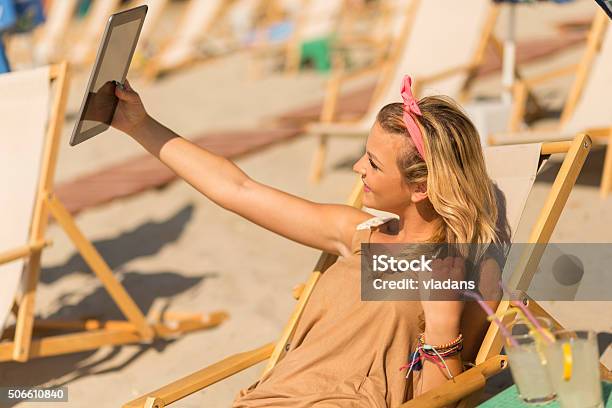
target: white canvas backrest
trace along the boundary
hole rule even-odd
[[[200,38],[204,35],[211,24],[219,9],[222,5],[224,0],[191,0],[188,4],[170,44],[160,56],[160,61],[164,64],[170,64],[181,59],[185,53],[189,53]]]
[[[414,18],[403,50],[386,89],[382,93],[380,99],[363,119],[369,128],[373,122],[380,108],[389,103],[400,101],[400,89],[403,77],[408,74],[415,80],[437,74],[461,66],[467,66],[471,63],[480,42],[491,7],[491,0],[463,0],[459,1],[437,0],[418,0]],[[426,84],[418,98],[428,94],[442,94],[457,98],[468,73],[463,72],[439,81]]]
[[[255,24],[257,9],[258,11],[259,0],[239,0],[233,4],[227,15],[227,20],[231,27],[235,38],[241,41],[245,39],[254,28]]]
[[[541,148],[541,143],[524,144],[484,147],[484,157],[488,175],[503,194],[504,199],[500,204],[504,203],[506,216],[513,238],[517,230],[530,192],[537,174]],[[508,163],[512,163],[511,167]]]
[[[301,42],[320,38],[331,34],[335,29],[338,23],[338,19],[343,5],[343,0],[308,0],[303,11],[304,15],[303,25],[300,28],[299,34]]]
[[[390,31],[395,38],[401,34],[403,29],[406,22],[407,14],[406,9],[407,11],[408,7],[413,0],[394,0],[392,3],[393,10],[393,14],[392,18]]]
[[[612,104],[609,100],[610,96],[610,84],[612,84],[612,24],[609,23],[602,42],[600,51],[594,59],[588,78],[574,110],[569,119],[562,127],[562,133],[577,133],[594,128],[612,127]]]
[[[189,5],[188,3],[187,16],[184,21],[182,21],[177,34],[176,37],[178,43],[184,42],[190,44],[198,39],[202,35],[204,31],[210,24],[215,16],[217,11],[221,5],[222,0],[191,0]]]
[[[49,109],[49,69],[46,67],[33,70],[0,75],[0,151],[0,253],[24,246],[28,243],[30,226],[35,202],[45,138],[45,132]],[[24,263],[22,259],[0,266],[0,333],[1,333],[18,289]]]

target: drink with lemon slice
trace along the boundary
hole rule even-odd
[[[527,323],[526,319],[522,319],[513,325],[512,332],[512,336],[513,342],[508,342],[504,348],[508,357],[510,370],[514,381],[517,387],[520,398],[526,403],[531,404],[541,404],[555,399],[555,394],[547,374],[546,365],[546,360],[543,352],[544,350],[543,339],[535,333],[532,325]],[[546,329],[550,328],[550,320],[537,317],[539,324]]]
[[[556,342],[546,345],[544,352],[547,362],[547,368],[550,380],[562,408],[603,408],[602,393],[599,371],[599,356],[595,333],[591,331],[579,331],[563,330],[553,333]]]

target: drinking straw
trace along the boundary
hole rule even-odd
[[[514,299],[510,299],[511,303],[516,306],[522,311],[523,317],[527,319],[526,321],[530,322],[535,328],[535,330],[544,336],[548,341],[550,343],[554,342],[554,338],[551,333],[540,324],[535,317],[523,303],[524,302]],[[503,281],[499,281],[503,291],[507,293],[509,297],[512,297],[512,293]]]
[[[546,358],[543,352],[542,347],[542,335],[538,332],[533,324],[527,318],[521,309],[512,306],[501,316],[506,316],[513,313],[520,317],[525,323],[529,329],[529,335],[533,337],[536,345],[536,349],[540,357],[541,362],[546,365]]]
[[[499,328],[501,333],[513,346],[517,347],[519,346],[515,339],[511,335],[508,331],[504,324],[499,319],[495,313],[486,303],[480,295],[474,292],[467,291],[462,292],[467,296],[472,298],[476,300],[481,308],[484,310],[488,317],[490,319],[496,323]]]

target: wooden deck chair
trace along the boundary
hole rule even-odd
[[[146,18],[140,33],[138,49],[137,52],[148,47],[151,41],[154,32],[168,2],[168,0],[138,0],[134,2],[134,5],[130,4],[131,7],[135,7],[143,5],[147,5],[148,8]]]
[[[0,196],[0,306],[0,362],[13,360],[23,362],[35,358],[94,349],[106,345],[116,345],[151,341],[155,338],[171,338],[190,331],[217,326],[227,317],[223,311],[209,314],[166,314],[150,324],[134,301],[94,247],[81,232],[64,206],[53,193],[53,181],[64,117],[68,88],[67,63],[0,76],[0,93],[5,97],[0,100],[0,182],[5,193]],[[41,266],[41,252],[51,243],[45,238],[49,215],[53,217],[71,240],[87,264],[98,278],[127,320],[113,321],[86,320],[76,321],[35,319],[35,299]],[[33,338],[33,334],[57,330],[71,333]],[[15,324],[5,328],[10,312],[15,315]],[[51,97],[50,82],[52,80],[55,91]],[[24,112],[28,112],[28,121],[23,120]]]
[[[380,66],[381,74],[367,112],[362,118],[348,122],[339,122],[335,120],[335,111],[342,83],[353,78],[349,75],[343,76],[341,72],[330,80],[319,122],[308,126],[308,133],[319,136],[319,143],[313,159],[311,174],[311,181],[318,182],[322,176],[327,148],[328,137],[332,135],[341,136],[365,136],[374,122],[379,108],[387,103],[397,101],[399,97],[399,85],[405,73],[409,73],[414,79],[413,92],[422,96],[432,90],[440,94],[448,95],[461,101],[466,99],[470,84],[482,60],[489,41],[493,41],[493,31],[499,10],[498,6],[487,0],[470,0],[459,2],[449,2],[442,0],[413,0],[410,4],[411,10],[402,34],[402,42],[384,65]],[[462,20],[462,24],[455,23]]]
[[[120,0],[107,0],[103,1],[96,1],[92,3],[88,12],[78,40],[69,51],[68,59],[73,66],[82,66],[88,64],[93,63],[101,36],[104,30],[105,24],[111,14],[113,14],[120,4]]]
[[[261,65],[264,59],[269,59],[280,55],[284,62],[284,69],[286,73],[293,74],[298,71],[302,57],[301,47],[304,42],[328,37],[334,33],[343,11],[344,0],[301,0],[299,7],[294,6],[295,1],[287,0],[285,6],[287,10],[292,10],[296,13],[291,18],[294,22],[294,29],[285,42],[271,42],[264,39],[251,45],[251,76],[256,77],[260,76],[262,70]]]
[[[232,5],[231,1],[217,0],[191,0],[183,13],[175,34],[160,47],[159,51],[146,63],[143,74],[146,79],[154,79],[158,76],[169,71],[186,67],[196,59],[199,54],[198,47],[202,39],[211,31],[213,27],[227,12]]]
[[[36,33],[36,42],[33,52],[33,59],[36,65],[44,65],[55,61],[57,57],[70,22],[75,12],[77,5],[77,0],[64,0],[62,1],[53,1],[49,9],[46,17],[46,21]]]
[[[528,242],[537,243],[548,242],[590,149],[592,143],[587,135],[579,135],[571,141],[557,143],[531,144],[485,148],[485,158],[489,174],[504,195],[507,221],[512,231],[516,232],[530,191],[541,163],[552,153],[566,153],[565,158],[538,218],[532,229]],[[307,282],[296,287],[293,294],[298,301],[293,312],[278,342],[266,344],[259,348],[232,356],[125,404],[123,408],[161,408],[258,363],[268,359],[264,374],[273,368],[283,356],[307,302],[321,274],[336,261],[337,257],[323,252]],[[493,323],[489,329],[479,350],[475,366],[433,390],[403,404],[399,407],[441,407],[464,398],[463,406],[475,405],[478,391],[484,387],[487,378],[506,368],[506,357],[499,355],[502,345]],[[525,259],[528,266],[524,273],[516,273],[511,283],[529,284],[542,253],[531,252]],[[347,203],[361,209],[362,180],[358,180]],[[544,311],[533,301],[528,304],[540,316]],[[499,302],[498,313],[508,309],[507,302]],[[507,166],[508,161],[521,164],[511,168]]]
[[[489,144],[507,144],[540,141],[552,141],[566,138],[575,132],[587,132],[598,141],[608,141],[601,181],[600,192],[602,197],[607,196],[612,188],[612,125],[612,106],[609,102],[609,91],[612,80],[612,27],[605,12],[598,10],[588,37],[587,46],[580,63],[532,78],[518,81],[514,89],[516,104],[513,121],[515,132],[489,135]],[[558,124],[550,129],[518,131],[518,125],[522,120],[527,90],[551,79],[571,75],[575,77]]]

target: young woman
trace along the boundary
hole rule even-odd
[[[406,77],[402,86],[403,103],[389,104],[381,109],[368,137],[365,154],[352,167],[363,181],[363,206],[396,214],[398,218],[390,220],[344,205],[314,203],[254,181],[229,160],[215,155],[179,136],[149,116],[138,95],[129,85],[115,90],[120,100],[112,125],[129,135],[204,195],[222,207],[290,240],[341,256],[339,260],[321,277],[304,312],[284,357],[264,378],[240,393],[234,402],[234,407],[393,407],[440,384],[463,371],[463,361],[473,360],[486,328],[486,317],[473,302],[451,301],[360,301],[360,243],[500,243],[502,233],[497,226],[498,215],[493,186],[487,175],[477,132],[468,118],[449,98],[427,97],[417,101],[410,91],[410,78]],[[448,276],[462,276],[465,272],[460,259],[450,257],[436,262],[436,268]],[[497,278],[500,270],[492,260],[480,254],[480,269]],[[435,351],[414,353],[419,344],[432,345]],[[399,368],[411,362],[409,377]]]

